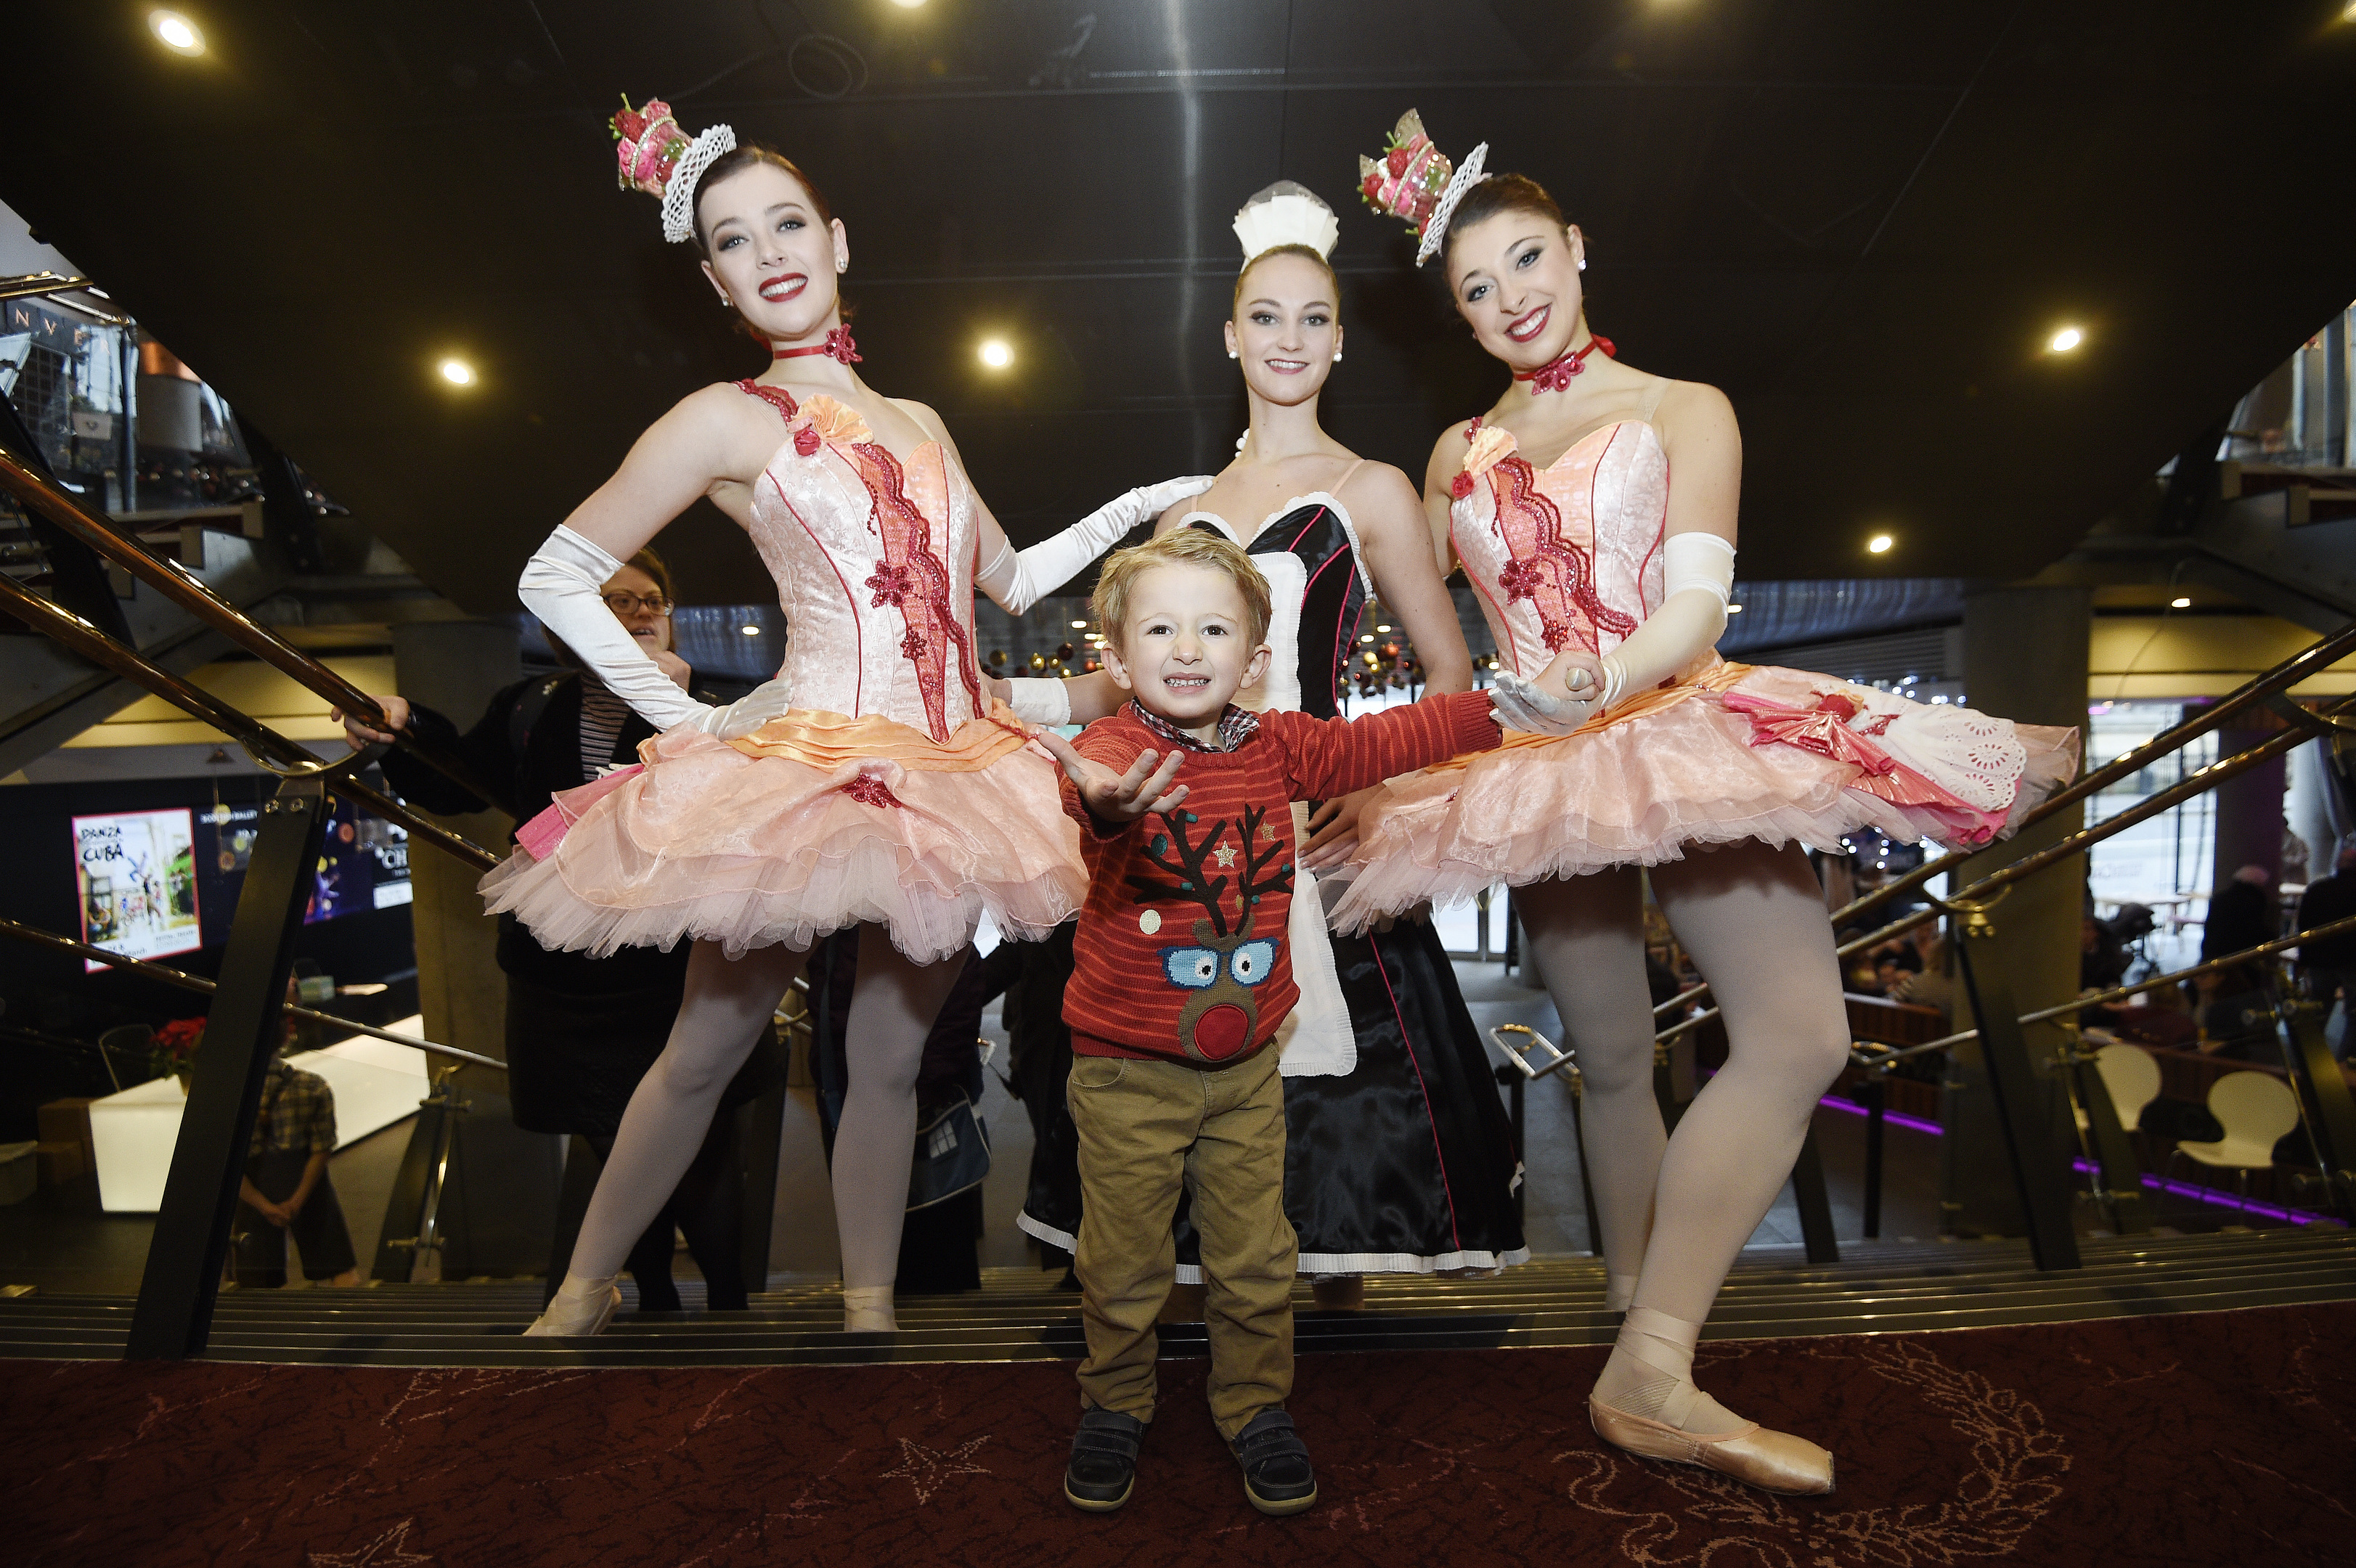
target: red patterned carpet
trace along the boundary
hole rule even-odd
[[[19,1565],[264,1563],[339,1568],[493,1564],[959,1564],[1283,1563],[1557,1564],[1585,1561],[1744,1568],[1954,1568],[1959,1564],[2294,1564],[2356,1562],[2356,1307],[2333,1306],[1950,1333],[1704,1346],[1706,1383],[1735,1409],[1780,1415],[1837,1452],[1841,1484],[1826,1499],[1781,1499],[1602,1449],[1587,1428],[1580,1403],[1601,1349],[1306,1357],[1293,1406],[1320,1466],[1324,1499],[1312,1513],[1275,1521],[1251,1512],[1201,1403],[1202,1362],[1164,1362],[1164,1413],[1150,1435],[1137,1501],[1113,1517],[1080,1516],[1060,1499],[1060,1465],[1076,1404],[1068,1366],[1052,1363],[541,1372],[0,1362],[0,1555]]]

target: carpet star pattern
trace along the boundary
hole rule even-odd
[[[407,1519],[352,1552],[307,1552],[306,1568],[402,1568],[406,1565],[433,1564],[433,1556],[408,1552],[403,1544],[415,1520]]]
[[[989,1469],[964,1462],[991,1439],[987,1435],[973,1438],[948,1452],[936,1450],[905,1437],[899,1439],[903,1453],[902,1465],[881,1473],[879,1478],[906,1477],[911,1481],[920,1505],[924,1504],[953,1477],[963,1475],[991,1475]]]

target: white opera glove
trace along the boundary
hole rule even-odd
[[[1598,709],[1598,702],[1571,696],[1556,697],[1541,689],[1536,683],[1510,671],[1501,671],[1492,684],[1493,715],[1502,728],[1543,734],[1568,735],[1580,728]],[[1572,677],[1591,691],[1585,670],[1575,670]]]
[[[1608,709],[1629,692],[1645,690],[1685,670],[1695,659],[1713,647],[1727,625],[1736,547],[1714,534],[1687,531],[1668,537],[1664,545],[1664,602],[1620,646],[1601,658],[1605,681],[1598,706]]]
[[[781,716],[793,707],[791,686],[782,676],[763,683],[744,698],[732,704],[704,708],[688,721],[689,726],[724,741],[751,733],[771,720]]]
[[[1215,481],[1211,475],[1181,477],[1130,491],[1055,536],[1018,552],[1008,541],[976,574],[974,585],[1011,614],[1021,615],[1042,598],[1067,582],[1138,526],[1154,518],[1176,502],[1205,491]]]
[[[688,696],[646,653],[602,601],[603,586],[624,563],[587,539],[560,524],[527,564],[517,584],[522,603],[584,661],[607,687],[657,729],[665,730],[713,710]]]
[[[1052,727],[1066,725],[1072,721],[1069,692],[1065,679],[1051,677],[1013,677],[1005,682],[1010,689],[1009,705],[1018,717],[1031,723]]]

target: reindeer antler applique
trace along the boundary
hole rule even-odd
[[[1220,900],[1230,880],[1225,875],[1205,876],[1205,866],[1229,826],[1226,818],[1214,823],[1199,846],[1190,842],[1185,828],[1200,820],[1194,812],[1178,811],[1162,816],[1169,835],[1155,835],[1147,845],[1147,859],[1173,878],[1167,882],[1132,872],[1124,880],[1136,892],[1131,902],[1142,904],[1171,901],[1201,903],[1208,912],[1215,934],[1225,936],[1228,929]],[[1174,864],[1167,856],[1174,843],[1178,859]]]
[[[1234,866],[1239,850],[1221,844],[1233,824],[1227,818],[1215,822],[1197,844],[1186,830],[1200,820],[1194,814],[1182,811],[1166,816],[1167,836],[1156,835],[1147,845],[1146,855],[1171,880],[1131,873],[1126,880],[1134,891],[1133,903],[1177,901],[1202,904],[1208,917],[1193,921],[1194,942],[1160,949],[1165,977],[1174,986],[1192,993],[1179,1018],[1180,1044],[1190,1058],[1208,1062],[1231,1059],[1248,1047],[1257,1032],[1258,1014],[1254,991],[1273,971],[1280,941],[1254,935],[1256,907],[1264,894],[1290,888],[1294,870],[1289,860],[1270,874],[1267,868],[1284,855],[1286,840],[1266,819],[1265,807],[1246,807],[1240,833],[1242,868],[1237,881],[1239,918],[1231,932],[1221,902],[1231,879],[1207,868]]]

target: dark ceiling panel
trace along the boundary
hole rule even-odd
[[[623,94],[669,94],[691,128],[723,118],[805,163],[851,229],[864,374],[942,409],[983,492],[1019,537],[1033,537],[1130,485],[1226,461],[1244,409],[1217,336],[1237,261],[1227,222],[1242,197],[1280,175],[1306,181],[1337,205],[1349,353],[1327,393],[1328,425],[1362,451],[1419,474],[1436,433],[1502,386],[1397,228],[1354,199],[1355,160],[1412,103],[1451,155],[1489,141],[1492,164],[1545,180],[1590,237],[1592,315],[1633,365],[1725,387],[1745,422],[1744,577],[2012,577],[2041,567],[2356,293],[2356,38],[2333,1],[1890,5],[1861,0],[1500,0],[1448,7],[1391,0],[720,0],[661,8],[550,0],[256,0],[203,10],[213,53],[192,65],[152,47],[134,5],[51,5],[10,23],[18,112],[0,197],[94,275],[444,592],[483,612],[509,608],[516,566],[666,405],[700,385],[760,367],[644,197],[616,191],[605,118]],[[754,557],[717,515],[699,507],[664,537],[691,598],[738,601]],[[454,400],[430,379],[433,358],[455,349],[479,363],[484,383]],[[971,352],[985,329],[1017,338],[1021,373],[984,379]],[[2042,334],[2066,316],[2094,334],[2074,361],[2041,356]],[[1874,526],[1899,532],[1901,549],[1869,562],[1857,543]]]

